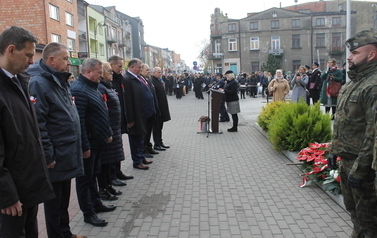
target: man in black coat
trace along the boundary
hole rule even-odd
[[[147,81],[143,78],[140,75],[142,68],[142,61],[139,59],[131,59],[128,65],[128,69],[125,74],[123,82],[124,82],[125,94],[125,107],[127,122],[127,131],[129,138],[130,150],[134,168],[142,170],[148,170],[150,167],[144,164],[146,160],[143,154],[144,146],[144,137],[147,132],[147,128],[146,123],[149,118],[154,116],[155,112],[155,107],[152,93],[150,91]]]
[[[164,144],[162,139],[162,135],[163,123],[170,120],[171,119],[169,109],[168,102],[163,85],[160,79],[162,74],[161,68],[159,67],[154,67],[152,71],[152,79],[151,79],[155,89],[155,93],[157,100],[158,106],[158,110],[153,130],[154,147],[162,148],[166,149],[171,147],[169,146]]]
[[[105,103],[104,99],[98,89],[101,77],[103,73],[102,62],[97,59],[89,58],[82,63],[82,73],[74,83],[71,88],[71,92],[74,97],[80,119],[81,127],[81,134],[83,158],[85,175],[76,178],[76,189],[80,208],[84,216],[84,222],[97,226],[107,226],[107,221],[98,217],[96,213],[113,211],[116,207],[111,205],[107,206],[101,202],[98,192],[96,177],[100,172],[101,165],[100,158],[102,148],[112,141],[112,131],[110,127],[108,112]]]
[[[31,95],[37,99],[35,106],[38,122],[47,164],[49,169],[50,177],[54,191],[57,197],[44,203],[45,218],[48,237],[73,237],[70,230],[68,208],[70,200],[71,186],[71,179],[84,174],[83,163],[81,155],[81,144],[80,121],[76,107],[74,104],[70,90],[68,80],[71,74],[67,72],[69,61],[69,55],[68,48],[60,43],[54,42],[49,44],[43,49],[42,58],[29,67],[27,71],[31,76],[29,87]]]
[[[33,61],[37,39],[32,33],[20,27],[14,26],[3,31],[0,35],[0,212],[0,237],[38,237],[37,217],[38,205],[55,197],[49,179],[40,135],[33,105],[38,99],[29,97],[28,89],[29,76],[23,73]]]
[[[124,59],[119,56],[114,55],[110,57],[108,61],[113,72],[113,77],[112,86],[116,93],[119,99],[120,106],[121,112],[121,132],[122,134],[126,133],[127,129],[127,123],[125,114],[125,110],[124,93],[125,93],[124,86],[122,82],[123,78],[122,72],[124,64]],[[121,170],[121,162],[116,162],[111,165],[110,170],[110,176],[112,185],[117,186],[124,186],[128,184],[119,180],[124,180],[133,179],[133,176],[125,175]]]

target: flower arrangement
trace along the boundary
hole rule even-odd
[[[325,191],[329,191],[335,195],[341,194],[340,182],[340,178],[338,170],[330,170],[327,163],[327,157],[329,153],[329,149],[328,148],[331,143],[311,143],[308,147],[303,149],[299,152],[297,160],[303,162],[301,168],[304,173],[300,175],[303,176],[303,182],[299,187],[304,187],[312,182],[318,183],[324,186]],[[337,159],[338,163],[340,159],[339,156]]]
[[[207,116],[201,116],[198,121],[199,122],[209,122],[210,120],[211,119]]]

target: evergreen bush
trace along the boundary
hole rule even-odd
[[[270,122],[271,118],[282,105],[287,104],[286,102],[280,101],[276,101],[274,102],[269,103],[264,107],[262,107],[262,110],[259,116],[257,121],[259,126],[265,131],[268,131],[268,126]]]
[[[287,103],[280,107],[279,108],[270,119],[268,126],[268,137],[274,147],[278,151],[286,150],[293,151],[297,151],[308,146],[309,144],[314,142],[321,143],[330,141],[332,133],[330,116],[321,112],[319,102],[313,106],[309,106],[304,102],[297,103]]]

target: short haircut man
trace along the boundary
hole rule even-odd
[[[81,155],[81,141],[80,120],[70,92],[68,81],[71,75],[67,70],[69,63],[70,65],[68,48],[64,45],[56,41],[45,46],[42,53],[42,58],[29,67],[27,71],[31,77],[29,87],[31,95],[37,99],[35,105],[38,122],[46,159],[47,167],[49,168],[51,182],[57,197],[44,203],[45,218],[48,237],[72,237],[73,235],[70,230],[68,208],[70,199],[71,187],[71,179],[83,175],[83,163]]]
[[[28,88],[28,83],[29,77],[23,74],[28,67],[33,61],[37,39],[32,33],[21,27],[13,26],[3,31],[0,35],[0,139],[0,216],[0,237],[38,237],[37,216],[38,208],[38,204],[54,198],[54,194],[48,177],[46,164],[38,128],[37,120],[35,116],[34,107],[29,99]]]

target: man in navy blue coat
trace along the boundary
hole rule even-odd
[[[102,203],[99,196],[97,186],[96,175],[100,174],[100,155],[103,147],[112,141],[112,131],[110,127],[108,113],[105,102],[101,94],[98,90],[98,86],[103,72],[102,66],[102,62],[97,59],[89,58],[82,63],[82,73],[74,83],[71,88],[71,92],[74,97],[80,119],[82,147],[85,175],[76,178],[76,187],[80,209],[81,209],[84,215],[84,221],[95,226],[106,226],[107,222],[97,216],[97,213],[113,211],[116,207],[111,205],[107,206]]]

